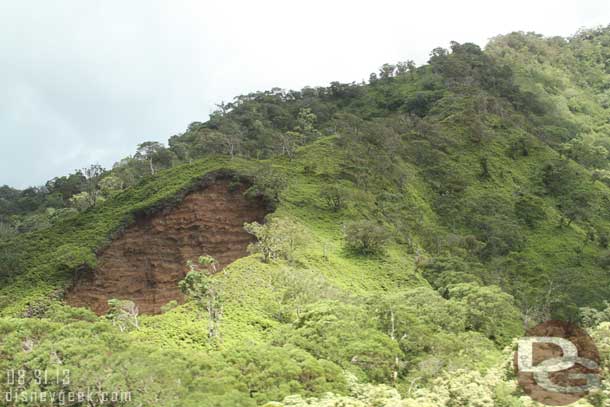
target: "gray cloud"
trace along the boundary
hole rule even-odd
[[[191,121],[204,121],[217,103],[242,93],[274,87],[297,88],[307,85],[324,85],[334,80],[344,81],[361,80],[383,63],[409,59],[424,63],[430,50],[451,40],[485,43],[490,36],[515,30],[536,31],[549,35],[569,35],[581,27],[610,23],[610,11],[605,0],[573,2],[544,0],[536,2],[520,0],[505,3],[504,9],[482,0],[457,2],[434,0],[418,5],[403,1],[368,2],[225,1],[221,2],[183,1],[96,1],[66,0],[59,2],[25,0],[14,2],[0,0],[0,131],[0,183],[21,187],[40,184],[51,178],[96,162],[106,166],[133,152],[137,143],[147,140],[163,141],[186,128]]]

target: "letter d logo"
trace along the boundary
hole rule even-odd
[[[570,404],[583,397],[592,389],[600,386],[599,365],[599,355],[594,343],[585,331],[573,325],[560,321],[549,321],[528,330],[527,336],[519,340],[518,349],[515,355],[515,368],[519,383],[527,394],[533,399],[541,403],[549,405],[565,405]]]

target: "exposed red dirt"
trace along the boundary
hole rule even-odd
[[[248,254],[246,250],[253,237],[243,230],[244,222],[261,221],[268,212],[262,200],[249,200],[244,197],[245,185],[231,188],[228,180],[221,179],[187,195],[181,203],[174,207],[139,220],[127,228],[122,235],[111,242],[98,256],[97,268],[84,274],[66,294],[66,302],[73,306],[88,307],[98,314],[107,313],[109,299],[129,299],[137,304],[141,313],[159,313],[162,306],[172,300],[184,301],[178,287],[178,282],[185,277],[187,260],[194,260],[205,254],[213,256],[219,263],[220,269],[237,259]]]

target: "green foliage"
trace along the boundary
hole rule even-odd
[[[482,265],[473,264],[465,261],[459,257],[449,256],[440,256],[432,259],[423,265],[423,275],[430,284],[444,296],[448,296],[449,288],[455,284],[464,283],[471,283],[480,284],[482,281],[480,276],[484,271]]]
[[[600,310],[594,308],[586,307],[582,307],[580,310],[580,322],[583,327],[590,328],[594,328],[602,323],[606,322],[610,322],[610,303],[604,302],[605,308]]]
[[[88,192],[83,191],[75,195],[70,198],[70,203],[72,206],[80,211],[83,211],[91,207],[91,198]]]
[[[174,309],[178,306],[178,302],[175,300],[171,300],[173,301],[170,301],[161,307],[160,309],[162,313],[166,313],[169,312]]]
[[[266,401],[282,399],[286,394],[299,393],[305,395],[312,395],[319,394],[329,391],[345,391],[345,382],[342,371],[336,364],[323,359],[316,359],[306,352],[293,346],[287,345],[282,347],[270,346],[254,346],[240,347],[227,354],[227,362],[239,372],[243,384],[247,389],[248,394],[259,404]]]
[[[301,350],[290,347],[254,346],[243,347],[222,353],[210,354],[177,348],[160,349],[143,344],[126,334],[120,333],[107,323],[97,322],[90,324],[75,322],[64,325],[53,321],[31,320],[0,320],[0,331],[4,339],[0,351],[4,356],[0,364],[3,370],[30,371],[34,368],[45,371],[52,377],[59,369],[61,381],[50,380],[40,388],[33,374],[27,374],[22,384],[12,386],[4,379],[0,385],[3,394],[8,391],[30,393],[49,392],[87,392],[88,387],[110,394],[114,392],[128,393],[130,397],[124,405],[170,405],[179,400],[181,406],[201,406],[204,399],[206,406],[254,406],[267,400],[280,398],[293,392],[309,395],[318,395],[326,391],[344,392],[345,381],[339,368],[329,362],[316,360]]]
[[[13,275],[18,273],[20,268],[19,263],[18,256],[6,248],[0,251],[0,279],[5,279]]]
[[[595,168],[607,168],[610,156],[608,151],[605,147],[593,145],[591,143],[587,142],[581,138],[573,139],[562,145],[561,151],[568,157],[583,165],[583,166]]]
[[[498,350],[522,333],[522,326],[542,319],[582,317],[593,330],[605,359],[610,349],[605,300],[610,294],[608,239],[610,206],[607,171],[610,95],[607,90],[609,29],[581,32],[568,40],[518,32],[493,39],[484,50],[473,44],[452,43],[451,50],[435,49],[428,65],[417,67],[412,63],[385,64],[367,85],[333,83],[327,88],[306,88],[299,91],[274,90],[241,96],[217,109],[206,123],[194,122],[165,146],[153,142],[141,143],[134,157],[122,160],[109,171],[91,167],[50,181],[43,187],[22,190],[0,187],[0,335],[0,370],[68,367],[74,374],[70,389],[96,388],[134,390],[133,405],[256,406],[272,400],[294,406],[524,406],[506,369],[509,357]],[[257,255],[240,259],[218,274],[215,260],[203,255],[179,285],[189,302],[168,304],[159,316],[136,316],[130,302],[112,301],[109,321],[84,310],[61,305],[62,294],[78,277],[95,269],[96,254],[135,220],[170,208],[203,183],[220,178],[253,181],[246,195],[265,199],[277,212],[266,224],[245,225],[258,240],[251,248]],[[604,393],[590,396],[598,404],[605,402]],[[353,256],[353,250],[367,255],[383,252],[384,256]],[[80,214],[68,205],[82,201]],[[38,389],[30,379],[23,388]]]
[[[347,204],[346,201],[348,197],[348,191],[344,188],[338,185],[326,185],[321,189],[320,196],[324,200],[326,204],[329,209],[336,212],[341,210],[345,208]]]
[[[592,174],[592,179],[595,181],[599,181],[610,187],[610,171],[606,170],[601,170],[597,169],[599,170],[594,170]]]
[[[601,267],[605,270],[610,270],[610,251],[606,251],[600,255],[598,259],[598,262],[600,266]]]
[[[110,320],[114,326],[118,327],[122,333],[131,329],[139,329],[138,313],[139,314],[137,305],[133,301],[127,300],[110,299],[108,302],[109,309],[107,313],[106,318]]]
[[[547,217],[544,207],[544,203],[541,199],[529,194],[523,194],[515,203],[515,210],[517,215],[525,224],[531,228],[536,227],[539,223],[544,221]]]
[[[509,253],[522,250],[525,245],[523,234],[514,219],[513,211],[510,208],[510,203],[503,195],[490,193],[482,196],[469,202],[469,207],[467,210],[466,223],[473,231],[476,238],[485,244],[481,250],[480,255],[482,259],[487,260],[496,256],[504,256],[509,254]]]
[[[244,229],[249,233],[256,237],[257,241],[248,247],[249,253],[260,253],[265,263],[283,258],[288,260],[292,259],[293,254],[298,247],[305,242],[302,228],[295,222],[288,218],[273,217],[266,223],[262,225],[257,222],[249,223],[244,224]]]
[[[301,317],[305,307],[314,303],[320,300],[337,300],[344,297],[340,290],[329,284],[328,280],[318,273],[311,270],[298,270],[286,268],[279,271],[273,281],[274,286],[276,291],[280,293],[277,305],[273,310],[274,317],[281,322],[288,323],[293,322]]]
[[[208,335],[210,339],[217,339],[220,335],[220,323],[222,319],[224,310],[224,301],[222,293],[218,286],[210,276],[198,271],[191,266],[191,269],[183,280],[179,282],[179,287],[183,294],[193,300],[198,307],[206,310],[208,315]],[[203,263],[207,263],[208,257],[202,257]]]
[[[103,197],[107,198],[111,197],[120,192],[123,188],[123,181],[117,176],[113,175],[109,175],[109,176],[102,178],[99,183],[100,192]]]
[[[520,137],[511,143],[508,151],[508,155],[514,160],[518,159],[520,157],[526,157],[530,155],[531,144],[526,137]]]
[[[378,254],[382,252],[390,236],[386,228],[374,221],[363,220],[361,221],[355,221],[347,223],[344,227],[345,238],[347,247],[356,252],[365,255]]]
[[[154,175],[159,168],[166,168],[170,167],[174,156],[172,151],[165,148],[162,143],[149,141],[139,144],[134,158],[147,162],[150,171],[150,175]]]
[[[265,167],[253,175],[254,181],[251,187],[245,192],[246,196],[253,197],[264,197],[268,202],[276,204],[280,201],[280,196],[287,186],[287,180],[283,174],[270,167]]]
[[[335,302],[321,301],[305,309],[300,318],[293,324],[293,328],[276,340],[277,343],[291,343],[307,351],[315,357],[329,360],[373,381],[382,382],[390,380],[395,366],[395,359],[401,353],[396,342],[376,329],[374,322],[369,317],[365,307]]]
[[[449,288],[449,294],[450,298],[464,304],[467,310],[467,327],[471,329],[482,333],[499,344],[506,345],[514,338],[522,334],[523,329],[520,314],[514,304],[514,300],[510,295],[503,292],[499,287],[491,286],[484,287],[469,283],[457,284]]]
[[[207,269],[208,273],[212,274],[216,272],[219,264],[217,260],[213,257],[209,255],[203,255],[205,256],[200,256],[198,259],[198,264],[202,266]],[[191,263],[190,266],[191,271],[195,271],[195,268]]]

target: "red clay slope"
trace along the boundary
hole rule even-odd
[[[243,194],[246,187],[241,184],[231,189],[229,181],[220,179],[198,191],[190,193],[175,207],[140,220],[129,227],[99,255],[97,269],[85,273],[66,294],[66,302],[73,306],[88,307],[98,314],[103,314],[108,310],[107,301],[111,298],[132,300],[137,304],[141,313],[159,313],[162,306],[172,300],[183,301],[182,296],[178,288],[178,282],[185,277],[187,260],[195,260],[200,256],[206,254],[213,256],[220,264],[220,268],[247,254],[246,248],[253,238],[242,229],[245,222],[262,221],[268,211],[261,200],[247,200]]]

